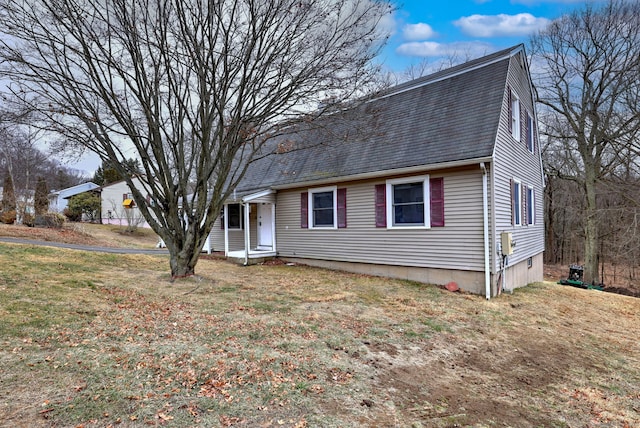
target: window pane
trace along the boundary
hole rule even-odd
[[[314,209],[327,208],[333,208],[333,194],[332,190],[327,192],[313,193],[313,205]]]
[[[520,183],[516,182],[514,184],[514,221],[514,225],[521,225],[521,190]]]
[[[393,186],[393,225],[424,225],[424,199],[423,182],[418,182],[414,183],[406,183]]]
[[[418,204],[406,205],[398,205],[394,207],[394,224],[415,225],[424,225],[424,206],[423,202]]]
[[[423,182],[419,182],[417,183],[410,183],[394,185],[394,202],[393,200],[394,205],[398,204],[409,203],[424,202]]]
[[[228,223],[228,228],[233,229],[241,229],[241,213],[240,204],[229,204],[227,210],[229,216]]]
[[[333,201],[334,203],[333,191],[323,192],[313,193],[313,226],[334,226],[334,212]]]
[[[333,209],[322,209],[318,210],[314,210],[314,226],[333,226],[333,220],[334,218],[333,213]]]

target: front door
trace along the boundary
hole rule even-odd
[[[258,223],[257,228],[258,242],[257,249],[268,250],[273,250],[273,217],[272,204],[264,203],[258,203],[257,219]]]

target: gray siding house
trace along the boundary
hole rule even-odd
[[[386,90],[354,108],[342,110],[277,139],[266,150],[268,155],[252,164],[211,233],[207,247],[250,262],[253,257],[276,256],[286,260],[330,268],[444,285],[453,280],[464,290],[492,297],[501,292],[542,280],[544,240],[543,211],[543,175],[531,81],[522,44]]]

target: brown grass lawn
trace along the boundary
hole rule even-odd
[[[534,285],[488,301],[479,296],[448,292],[433,286],[299,266],[280,265],[240,267],[219,259],[202,259],[197,266],[198,277],[170,283],[167,256],[113,255],[0,243],[0,426],[107,427],[165,426],[330,427],[508,427],[640,427],[640,299],[547,283]]]

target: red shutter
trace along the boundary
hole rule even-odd
[[[341,188],[337,190],[337,218],[338,228],[347,228],[346,205],[346,198],[347,188]]]
[[[430,205],[431,227],[442,227],[445,225],[444,220],[444,193],[443,178],[430,178]]]
[[[513,115],[512,108],[512,94],[511,89],[508,85],[507,87],[508,97],[508,126],[509,132],[513,132],[512,125],[512,113]]]
[[[523,129],[525,137],[524,139],[525,143],[525,147],[526,146],[528,150],[530,146],[531,148],[532,141],[530,140],[529,127],[529,117],[528,112],[525,111],[524,116]]]
[[[302,192],[301,195],[301,208],[300,212],[301,216],[301,228],[305,228],[304,229],[308,228],[308,192]]]
[[[376,184],[375,187],[375,215],[376,227],[387,228],[386,215],[386,184]]]
[[[526,129],[525,119],[526,117],[526,112],[524,106],[524,105],[521,101],[517,101],[519,102],[520,118],[519,116],[520,124],[520,132],[521,130],[520,141],[523,142],[526,146],[526,132],[524,132]]]
[[[538,140],[537,129],[537,125],[535,120],[532,116],[533,137],[533,153],[536,153],[537,151]]]

